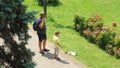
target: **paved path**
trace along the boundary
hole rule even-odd
[[[27,48],[30,48],[31,50],[32,51],[36,54],[33,56],[33,60],[36,64],[36,67],[34,68],[85,68],[85,66],[80,63],[73,58],[63,53],[63,51],[60,51],[60,55],[59,53],[61,60],[59,61],[55,60],[53,56],[54,51],[53,53],[54,49],[53,48],[53,44],[49,42],[47,42],[47,48],[51,50],[49,52],[45,52],[48,54],[42,55],[39,53],[39,49],[37,43],[38,43],[38,39],[36,33],[31,29],[30,28],[29,33],[32,37],[33,38],[30,38],[28,43],[29,43],[27,46]]]

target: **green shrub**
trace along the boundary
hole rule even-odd
[[[115,28],[111,30],[111,29],[106,26],[103,26],[103,23],[102,16],[101,16],[97,14],[94,15],[87,20],[83,17],[81,17],[77,15],[76,15],[74,19],[75,25],[75,30],[76,30],[89,41],[92,43],[97,44],[100,48],[104,50],[111,55],[115,55],[116,57],[120,57],[120,35],[116,36],[118,33],[114,31],[116,31]]]
[[[95,22],[102,21],[102,16],[98,14],[93,14],[93,16],[92,16],[87,20],[90,22]]]
[[[120,50],[119,52],[120,44],[120,35],[116,35],[115,40],[114,38],[114,43],[115,47],[114,50],[116,58],[120,58]]]
[[[102,30],[98,36],[97,39],[99,42],[99,47],[103,49],[105,49],[105,46],[109,44],[111,44],[109,43],[113,40],[112,39],[108,30]]]
[[[114,55],[115,54],[113,45],[108,44],[108,45],[105,46],[105,48],[106,52],[110,54],[110,55]]]
[[[75,23],[75,30],[80,31],[80,33],[84,32],[82,31],[85,30],[87,26],[86,23],[85,18],[83,17],[79,17],[81,16],[76,15],[74,19]]]
[[[101,29],[103,27],[103,23],[102,16],[101,16],[97,14],[94,15],[88,19],[88,28],[89,26],[92,31],[93,31],[98,27]]]
[[[84,37],[93,43],[98,44],[99,44],[100,48],[101,48],[105,49],[105,45],[110,44],[111,44],[111,40],[115,37],[113,35],[115,34],[109,30],[111,29],[108,30],[108,27],[103,27],[103,23],[102,16],[101,16],[97,14],[94,15],[87,20],[86,21],[84,17],[79,17],[81,16],[76,15],[74,19],[75,23],[75,29],[81,33]]]
[[[83,30],[83,35],[86,39],[90,39],[90,35],[91,31],[90,28],[85,28],[87,29]]]
[[[120,35],[116,36],[114,40],[115,44],[115,45],[118,49],[120,46]]]

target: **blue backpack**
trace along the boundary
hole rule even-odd
[[[39,29],[38,25],[36,21],[34,21],[33,26],[33,30],[36,31]]]

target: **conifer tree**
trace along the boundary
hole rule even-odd
[[[0,42],[3,41],[3,44],[0,44],[0,67],[11,68],[33,68],[35,67],[31,65],[35,64],[32,62],[32,54],[30,50],[25,47],[25,46],[27,43],[27,41],[30,37],[28,33],[28,22],[32,22],[30,21],[34,20],[34,14],[37,13],[33,11],[31,12],[26,12],[27,8],[28,7],[24,5],[21,3],[25,0],[0,0]],[[15,36],[18,37],[18,41],[15,40],[17,39],[14,39]]]

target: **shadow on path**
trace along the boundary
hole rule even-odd
[[[52,60],[53,58],[54,60],[54,55],[52,53],[48,52],[45,52],[48,54],[43,54],[41,55],[47,58]]]
[[[41,55],[49,59],[53,60],[54,58],[54,54],[53,54],[49,52],[45,52],[48,54],[45,54]],[[64,64],[68,64],[70,63],[65,60],[61,60],[63,59],[59,60],[56,60],[59,62]]]
[[[57,61],[62,63],[64,64],[68,64],[70,63],[65,60],[60,59],[62,60],[57,60]]]

